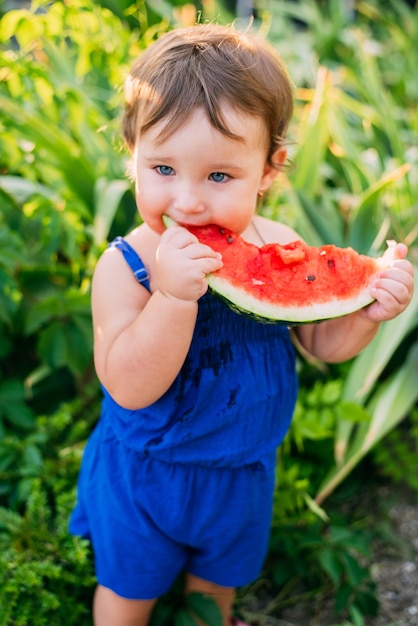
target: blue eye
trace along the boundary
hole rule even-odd
[[[161,174],[163,176],[168,176],[172,175],[174,169],[169,166],[161,165],[162,166],[157,166],[156,169],[160,175]]]
[[[227,175],[221,172],[215,172],[210,175],[210,179],[214,181],[215,182],[224,182],[228,177]]]

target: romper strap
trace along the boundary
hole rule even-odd
[[[141,284],[150,292],[150,288],[149,277],[142,260],[138,254],[134,249],[124,238],[119,236],[109,243],[108,247],[114,247],[122,251],[125,260],[131,269],[137,281]]]

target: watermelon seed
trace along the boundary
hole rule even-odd
[[[225,235],[225,229],[224,229],[220,227],[218,229],[220,234],[223,235]]]
[[[331,259],[330,258],[327,262],[328,267],[332,269],[336,268],[335,267],[335,261]]]
[[[228,235],[227,240],[227,241],[230,245],[233,241],[233,237],[232,235]]]
[[[312,282],[317,279],[315,275],[308,275],[306,278],[307,281]]]

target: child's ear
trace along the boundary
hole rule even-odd
[[[285,147],[280,147],[274,152],[270,161],[266,163],[260,185],[260,189],[264,191],[268,189],[281,170],[282,166],[285,162],[287,157],[287,151]]]

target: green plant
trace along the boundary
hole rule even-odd
[[[1,545],[0,568],[0,623],[4,625],[12,623],[18,626],[33,624],[53,626],[60,626],[64,623],[77,625],[89,623],[89,608],[91,601],[92,584],[94,579],[88,542],[69,537],[67,530],[67,521],[73,494],[69,491],[60,494],[54,493],[56,497],[52,508],[48,501],[51,495],[46,493],[39,479],[32,479],[25,512],[22,516],[5,509],[0,509],[0,539]]]
[[[0,22],[0,52],[2,69],[0,75],[0,205],[0,286],[0,426],[4,435],[33,430],[36,413],[54,411],[62,401],[69,400],[84,387],[92,375],[92,340],[90,302],[90,285],[93,268],[112,226],[122,233],[135,223],[136,209],[131,186],[125,174],[125,156],[120,149],[117,127],[121,102],[118,90],[127,61],[139,52],[153,36],[154,30],[137,39],[108,11],[84,2],[66,4],[54,2],[45,11],[43,3],[34,3],[31,8],[7,12]],[[3,463],[9,463],[12,454],[9,450]]]
[[[416,385],[418,370],[418,344],[414,343],[409,351],[405,361],[400,369],[379,385],[375,386],[375,393],[368,398],[365,409],[370,419],[363,422],[354,430],[353,412],[347,411],[343,413],[336,429],[335,446],[335,465],[330,472],[319,489],[315,499],[318,504],[322,503],[325,499],[352,470],[355,465],[384,437],[400,423],[412,410],[418,397],[418,392]],[[376,379],[371,378],[367,379],[366,373],[370,374],[374,362],[366,360],[372,350],[382,345],[375,341],[357,360],[353,365],[345,386],[345,397],[351,400],[357,400],[358,405],[364,405],[364,395],[362,400],[350,394],[350,389],[360,390],[364,383],[373,384]],[[384,349],[377,352],[376,362],[382,363],[384,357]],[[382,330],[381,335],[392,330],[389,324]],[[416,314],[412,306],[411,311]]]
[[[378,474],[384,478],[388,478],[393,482],[402,486],[406,485],[411,489],[418,492],[418,477],[416,471],[416,462],[418,447],[418,411],[416,408],[411,411],[407,420],[397,429],[392,430],[387,437],[385,437],[375,449],[372,455]]]
[[[371,560],[370,529],[358,527],[348,528],[336,521],[326,525],[317,521],[310,524],[302,522],[298,525],[286,525],[281,528],[279,533],[273,533],[273,537],[267,565],[271,567],[271,576],[279,591],[268,608],[267,613],[274,613],[290,604],[297,603],[300,598],[314,597],[317,593],[330,594],[331,590],[334,598],[336,615],[347,609],[348,613],[357,611],[364,615],[373,615],[377,612],[378,604],[369,566],[360,563],[363,559]]]
[[[312,367],[305,366],[300,373],[302,384],[291,428],[279,452],[271,542],[265,575],[274,585],[275,597],[266,609],[267,613],[278,613],[285,607],[304,598],[313,597],[318,593],[334,596],[335,613],[359,611],[363,614],[374,614],[377,609],[377,600],[371,574],[373,544],[371,540],[372,534],[365,521],[349,519],[340,513],[337,506],[325,511],[311,497],[333,465],[333,443],[335,428],[341,414],[348,409],[343,397],[343,379],[337,375],[339,368],[319,378]],[[355,418],[359,424],[369,420],[369,416],[358,407]],[[315,380],[311,386],[308,382],[314,375]]]
[[[208,626],[222,626],[223,622],[219,608],[213,599],[206,595],[198,592],[193,592],[184,596],[183,589],[183,577],[181,576],[176,582],[171,590],[158,600],[152,614],[150,622],[150,626],[188,626],[197,626],[196,617],[202,623]]]
[[[38,417],[33,431],[25,436],[10,435],[0,442],[0,488],[3,501],[8,502],[10,508],[0,507],[0,624],[5,626],[12,623],[18,626],[28,626],[35,624],[53,626],[91,624],[92,597],[96,582],[90,545],[87,540],[70,536],[68,532],[68,520],[76,498],[75,488],[84,442],[97,418],[99,407],[95,382],[84,389],[83,394],[69,403],[63,403],[55,413]],[[176,586],[157,603],[152,619],[153,626],[196,626],[193,614],[209,626],[222,626],[218,607],[210,598],[198,593],[184,596],[180,579]]]
[[[75,501],[75,480],[78,472],[82,448],[76,441],[88,432],[97,416],[96,394],[93,387],[84,397],[62,406],[54,415],[38,417],[33,431],[25,436],[9,435],[0,443],[2,501],[9,502],[9,508],[0,507],[0,624],[5,626],[11,623],[21,626],[35,623],[40,625],[91,624],[90,608],[95,579],[90,547],[87,541],[68,535],[68,518]]]
[[[104,2],[111,10],[90,1],[35,3],[28,9],[5,13],[0,23],[0,499],[0,624],[88,624],[94,578],[88,545],[67,535],[66,524],[75,496],[75,483],[83,445],[99,414],[99,388],[93,372],[89,296],[93,267],[108,238],[124,233],[138,222],[132,186],[126,179],[126,155],[121,146],[119,128],[123,79],[133,58],[181,15],[172,2]],[[269,216],[288,222],[310,243],[334,242],[374,254],[387,237],[407,241],[412,259],[418,264],[416,82],[418,13],[401,3],[389,2],[383,13],[374,0],[357,3],[353,14],[340,1],[298,3],[260,2],[258,27],[280,50],[296,86],[295,116],[289,134],[289,152],[294,165],[282,174],[263,211]],[[340,495],[351,487],[371,450],[376,472],[401,480],[400,466],[412,469],[416,442],[417,301],[400,319],[383,326],[374,342],[355,361],[339,366],[326,366],[298,357],[301,391],[293,425],[279,455],[272,541],[266,572],[276,585],[277,603],[271,610],[300,598],[299,589],[312,598],[318,589],[335,598],[353,626],[363,626],[363,616],[377,607],[367,562],[373,557],[368,524],[339,515]],[[156,625],[192,623],[188,609],[217,623],[205,599],[191,598],[185,603],[178,588],[158,603],[153,619]],[[415,487],[412,470],[408,472],[410,486]]]
[[[295,91],[299,102],[290,136],[295,145],[289,145],[296,166],[283,175],[266,212],[279,220],[284,214],[306,240],[315,244],[334,242],[341,246],[350,245],[366,254],[375,254],[386,237],[409,243],[411,259],[418,264],[417,228],[416,224],[417,164],[414,90],[407,87],[410,66],[418,67],[415,46],[395,77],[392,58],[407,48],[407,42],[418,26],[417,15],[402,5],[390,5],[391,17],[379,15],[373,3],[361,3],[357,17],[346,14],[335,1],[321,9],[316,3],[308,2],[297,15],[299,21],[310,27],[308,33],[293,26],[296,48],[306,52],[308,40],[310,47],[309,66],[312,71],[301,78],[302,86]],[[415,334],[418,323],[418,300],[416,295],[411,307],[399,318],[383,325],[373,343],[350,365],[343,393],[344,402],[334,425],[334,463],[315,496],[316,503],[320,505],[376,443],[403,420],[415,405],[418,393],[415,385],[417,349]],[[272,34],[285,59],[295,63],[295,50],[285,48],[279,38],[281,28],[288,24],[284,16],[295,16],[295,8],[285,2],[276,7],[279,25]],[[401,343],[408,346],[396,371],[383,383],[383,373]],[[330,48],[323,42],[330,34],[340,44]],[[358,423],[358,415],[363,415],[362,424]]]

